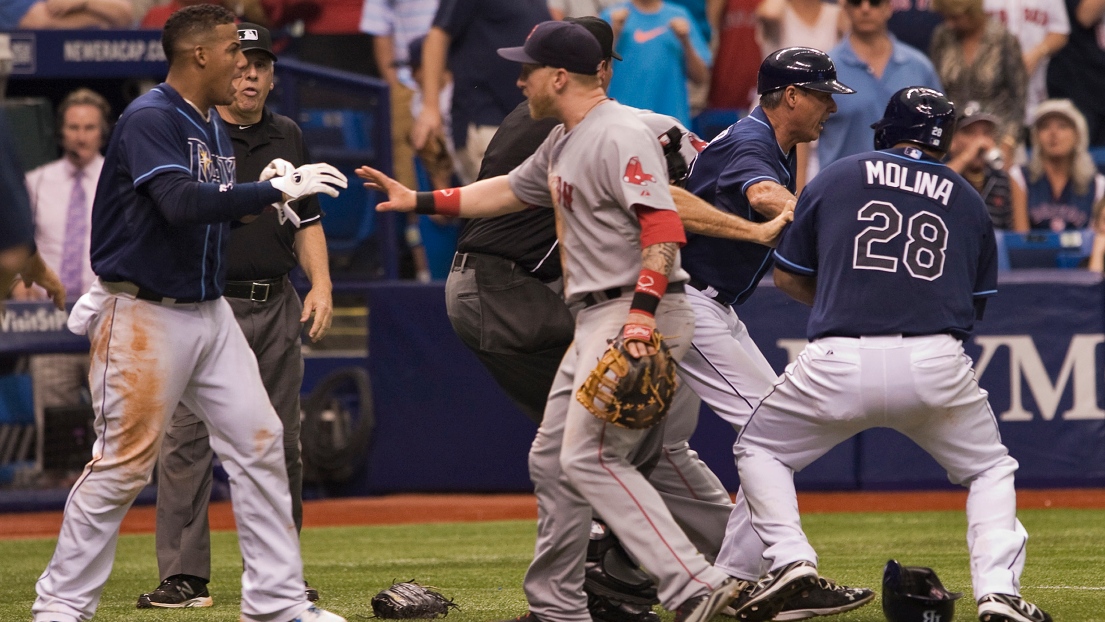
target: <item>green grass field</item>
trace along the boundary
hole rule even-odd
[[[322,592],[322,605],[354,621],[371,618],[370,597],[396,580],[415,579],[438,587],[462,607],[448,616],[452,622],[485,622],[516,617],[526,610],[520,582],[532,553],[536,525],[531,521],[308,529],[302,535],[307,579]],[[966,524],[963,512],[810,514],[803,518],[808,535],[821,556],[821,573],[847,584],[879,588],[883,564],[891,556],[906,564],[935,567],[947,588],[968,593],[957,609],[957,620],[977,620],[970,595],[965,536]],[[1027,567],[1023,577],[1024,595],[1063,622],[1105,622],[1105,510],[1021,510],[1020,517],[1030,534]],[[122,536],[112,577],[105,589],[96,621],[237,621],[241,567],[234,533],[213,533],[213,608],[186,610],[136,610],[136,596],[157,586],[153,535]],[[53,552],[54,540],[0,541],[0,621],[29,621],[35,581]],[[834,618],[843,621],[882,621],[878,599],[862,609]],[[663,619],[670,622],[672,614],[662,613]]]

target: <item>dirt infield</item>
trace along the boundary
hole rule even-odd
[[[402,494],[382,497],[309,501],[304,504],[304,526],[309,527],[530,519],[536,519],[536,498],[527,494],[465,495]],[[940,492],[918,492],[855,493],[801,493],[798,498],[802,512],[895,511],[951,510],[965,508],[966,491]],[[1018,490],[1018,508],[1105,508],[1105,489]],[[56,536],[60,529],[62,514],[58,512],[16,513],[0,515],[0,539]],[[134,507],[127,515],[122,526],[122,533],[153,533],[155,524],[155,508],[151,506]],[[229,501],[211,504],[210,521],[213,530],[229,530],[234,528],[234,520]]]

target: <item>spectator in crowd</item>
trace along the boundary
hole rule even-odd
[[[302,327],[313,316],[309,333],[313,342],[322,338],[329,329],[332,315],[331,284],[319,202],[314,195],[293,204],[302,224],[280,221],[274,209],[246,219],[230,233],[227,249],[227,280],[223,294],[257,361],[265,391],[282,424],[284,460],[291,499],[291,514],[297,533],[302,527],[302,466],[300,448],[300,390],[304,374],[300,344]],[[212,481],[211,466],[213,453],[207,425],[184,404],[177,407],[165,432],[158,461],[158,483],[156,548],[161,585],[138,598],[137,608],[210,607],[213,603],[206,586],[210,577],[210,536],[207,518]],[[237,179],[243,183],[260,178],[268,163],[279,157],[297,167],[309,161],[299,128],[291,119],[271,112],[265,104],[273,85],[273,65],[276,60],[268,30],[256,24],[240,23],[239,34],[248,66],[235,82],[234,102],[216,107],[233,142]],[[312,286],[302,302],[286,276],[298,263]],[[306,599],[318,601],[317,590],[307,587]]]
[[[35,243],[46,264],[57,268],[68,299],[75,300],[89,288],[94,280],[89,253],[92,204],[103,162],[100,151],[106,142],[111,114],[109,105],[103,97],[89,89],[78,89],[67,96],[58,107],[57,121],[62,157],[30,171],[25,178],[35,222]],[[54,353],[29,356],[36,426],[40,432],[44,429],[46,408],[80,405],[90,399],[87,392],[89,366],[88,353]],[[41,288],[25,288],[18,284],[12,293],[15,299],[32,300],[46,298],[48,294]],[[36,461],[41,468],[44,448],[41,432],[36,443]]]
[[[1054,56],[1049,64],[1047,79],[1047,88],[1050,98],[1069,98],[1086,118],[1090,145],[1105,145],[1105,90],[1105,23],[1101,20],[1105,14],[1105,3],[1101,0],[1065,0],[1071,27],[1068,44]]]
[[[703,38],[708,42],[710,42],[716,29],[717,21],[711,19],[711,11],[710,4],[723,4],[723,0],[665,0],[675,5],[682,6],[691,16],[691,21],[695,24]],[[716,9],[712,10],[716,13]]]
[[[1093,240],[1091,252],[1088,262],[1087,268],[1091,271],[1099,273],[1105,272],[1105,198],[1101,198],[1094,206],[1094,222],[1095,236]]]
[[[129,0],[7,0],[0,3],[0,31],[20,29],[74,29],[97,28],[130,28],[135,20],[133,8]]]
[[[763,27],[763,56],[778,49],[799,46],[810,47],[826,52],[837,44],[847,29],[846,18],[839,5],[827,3],[820,0],[762,0],[757,8],[757,15]]]
[[[1105,176],[1099,173],[1088,151],[1088,132],[1086,120],[1070,100],[1047,100],[1037,108],[1030,126],[1030,137],[1033,148],[1027,165],[1012,169],[1011,175],[1016,186],[1027,195],[1027,213],[1031,228],[1054,231],[1089,228],[1093,225],[1094,206],[1105,193]]]
[[[553,19],[560,20],[571,17],[598,16],[605,9],[621,2],[623,0],[548,0],[548,9]]]
[[[1012,164],[1014,151],[1020,142],[1024,120],[1027,76],[1019,43],[997,20],[989,19],[983,10],[982,0],[933,0],[933,8],[944,17],[944,21],[934,32],[930,52],[930,57],[944,86],[947,97],[960,109],[971,101],[976,101],[990,114],[999,119],[999,144],[1004,153],[1004,161]]]
[[[234,12],[240,20],[255,23],[265,26],[270,25],[269,12],[278,5],[279,0],[172,0],[166,4],[151,7],[141,19],[140,27],[144,29],[161,29],[170,16],[178,10],[186,6],[201,4],[209,4],[220,5]]]
[[[1047,68],[1050,58],[1066,45],[1070,31],[1070,24],[1063,0],[985,0],[984,9],[991,18],[999,20],[1018,40],[1021,46],[1028,82],[1026,97],[1026,120],[1032,117],[1036,107],[1047,98],[1046,80]]]
[[[422,149],[428,141],[444,135],[443,117],[439,101],[446,65],[453,73],[455,85],[451,108],[451,134],[457,151],[458,173],[463,183],[470,183],[476,179],[487,144],[502,121],[524,98],[516,85],[517,67],[497,55],[497,48],[511,46],[524,39],[538,23],[550,19],[545,0],[441,0],[423,47],[424,90],[422,110],[413,127],[412,140],[415,149]]]
[[[604,11],[601,17],[613,27],[616,57],[622,60],[607,89],[611,97],[626,105],[672,116],[686,127],[692,123],[687,81],[701,86],[709,81],[709,68],[712,58],[709,46],[685,9],[667,0],[631,0]]]
[[[932,10],[933,0],[890,0],[893,13],[888,24],[889,29],[899,40],[919,50],[926,51],[930,49],[932,34],[935,29],[942,21],[942,17]]]
[[[838,99],[838,111],[826,120],[818,145],[818,162],[823,167],[843,157],[870,151],[873,145],[874,131],[870,126],[881,118],[887,101],[900,89],[910,86],[925,86],[941,91],[941,83],[932,64],[924,53],[898,40],[888,29],[887,25],[892,13],[889,0],[844,0],[844,11],[851,25],[851,33],[829,52],[836,65],[839,79],[857,90],[855,95]]]
[[[759,65],[763,55],[760,46],[755,12],[760,0],[725,0],[721,2],[712,0],[711,7],[716,13],[711,18],[717,25],[718,45],[714,59],[708,102],[710,107],[750,110],[757,100],[756,90]]]
[[[986,111],[978,102],[968,102],[962,109],[949,151],[947,166],[963,176],[979,193],[983,199],[995,228],[1023,232],[1029,230],[1025,194],[1022,187],[1012,183],[1010,176],[1004,169],[1000,151],[997,147],[1001,130],[1002,120]]]
[[[412,99],[419,87],[412,74],[409,55],[410,44],[415,40],[425,36],[431,27],[439,0],[364,0],[359,29],[373,37],[373,48],[376,65],[380,74],[389,84],[391,107],[392,159],[394,177],[408,187],[415,187],[417,183],[414,167],[414,153],[410,146],[410,136],[414,121],[411,112]]]

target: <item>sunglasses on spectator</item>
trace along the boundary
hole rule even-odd
[[[886,2],[886,0],[846,0],[848,5],[855,7],[860,7],[866,1],[871,7],[875,8],[880,6]]]

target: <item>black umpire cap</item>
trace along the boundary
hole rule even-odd
[[[757,91],[760,95],[792,85],[814,90],[838,94],[854,94],[854,90],[838,81],[834,63],[826,53],[813,48],[803,47],[789,47],[777,51],[767,56],[762,63],[759,70]]]
[[[245,52],[252,50],[260,50],[266,53],[274,62],[278,59],[272,49],[272,44],[271,35],[268,29],[257,24],[243,22],[238,25],[238,32],[242,51]]]

